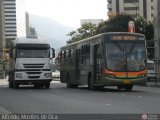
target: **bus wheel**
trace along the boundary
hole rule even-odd
[[[72,87],[70,81],[70,76],[68,74],[66,78],[67,86],[69,88],[71,88]]]
[[[12,83],[13,78],[11,74],[9,76],[8,82],[9,80],[9,88],[13,88],[13,81]]]
[[[70,80],[70,76],[68,74],[66,78],[67,86],[69,88],[77,88],[79,86],[76,84],[71,84]]]
[[[124,87],[126,91],[131,91],[133,87],[133,85],[127,85],[125,86]]]
[[[92,90],[95,90],[96,88],[94,85],[93,79],[92,76],[89,76],[88,83],[88,88]]]
[[[122,85],[118,85],[117,87],[120,91],[120,89],[124,89],[124,86]]]

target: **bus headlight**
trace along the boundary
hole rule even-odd
[[[16,78],[22,78],[22,73],[16,73]]]
[[[52,74],[50,73],[45,73],[44,76],[48,78],[48,77],[52,77]]]
[[[117,77],[113,74],[107,74],[104,76],[112,78],[116,78]]]

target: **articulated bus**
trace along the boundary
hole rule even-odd
[[[136,33],[120,32],[110,32],[108,33],[104,33],[76,42],[67,45],[61,48],[59,57],[60,61],[60,81],[63,83],[67,83],[67,88],[75,88],[81,85],[87,85],[91,89],[102,88],[106,86],[116,86],[120,89],[124,89],[128,91],[132,90],[133,85],[145,85],[147,77],[146,60],[146,48],[145,39],[144,35]]]

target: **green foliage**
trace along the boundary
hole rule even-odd
[[[134,21],[135,25],[135,32],[138,33],[144,34],[147,40],[153,40],[154,38],[154,32],[153,23],[150,21],[148,21],[143,17],[139,15],[133,16],[125,14],[120,14],[118,15],[113,17],[108,20],[101,23],[100,23],[97,28],[96,25],[92,24],[93,23],[88,23],[82,24],[82,26],[76,30],[74,31],[72,31],[68,34],[66,34],[72,38],[68,41],[66,42],[70,44],[70,43],[84,39],[88,37],[90,37],[97,34],[108,32],[128,32],[128,22],[130,21]]]
[[[80,28],[79,27],[76,31],[72,31],[68,34],[66,34],[72,38],[70,39],[68,39],[70,40],[66,42],[69,43],[70,45],[70,43],[78,41],[92,36],[96,34],[96,25],[91,23],[85,23],[83,24],[82,24]]]
[[[97,33],[112,32],[127,32],[128,30],[128,23],[129,21],[133,21],[134,19],[131,17],[133,16],[120,14],[118,15],[113,17],[107,21],[102,22],[104,23],[99,24],[99,26],[97,28]]]
[[[150,21],[148,21],[143,17],[139,15],[135,18],[134,23],[135,21],[135,32],[138,33],[144,34],[147,40],[153,40],[154,38],[154,30],[153,23]]]
[[[150,40],[154,38],[154,32],[153,23],[150,21],[148,21],[143,17],[139,15],[135,16],[137,17],[130,16],[132,15],[121,14],[119,15],[118,15],[114,17],[113,17],[107,21],[105,21],[98,26],[97,29],[97,33],[112,32],[128,32],[128,22],[130,21],[134,21],[135,25],[135,32],[138,33],[144,34],[147,40]]]

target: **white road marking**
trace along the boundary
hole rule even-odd
[[[104,104],[107,106],[111,106],[113,104]]]
[[[11,114],[11,112],[0,106],[0,114]]]

